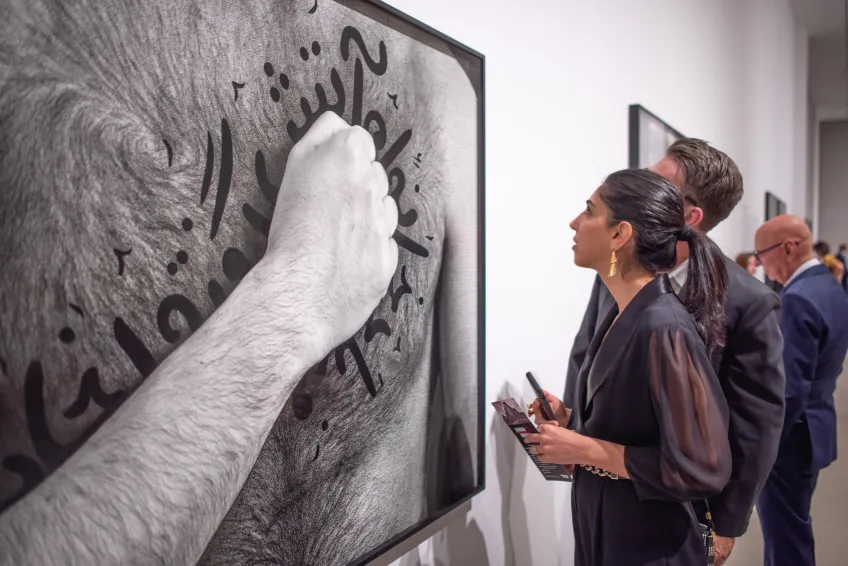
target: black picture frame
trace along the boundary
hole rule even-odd
[[[786,203],[772,193],[767,191],[765,194],[765,206],[764,217],[766,221],[777,216],[782,215],[786,213]]]
[[[435,515],[427,517],[365,554],[350,562],[348,566],[361,566],[373,561],[463,505],[485,490],[485,416],[486,412],[485,365],[485,150],[485,56],[479,52],[442,33],[380,0],[334,0],[346,7],[360,12],[401,33],[433,46],[431,38],[448,45],[453,55],[468,74],[477,94],[478,130],[477,174],[478,256],[478,304],[477,336],[478,346],[477,452],[478,458],[477,487],[467,495]]]
[[[786,213],[786,203],[772,193],[767,191],[765,194],[764,209],[764,219],[767,221],[774,217],[782,215]],[[766,275],[764,283],[777,293],[782,289],[782,285],[776,281],[771,280]]]
[[[667,148],[675,141],[686,136],[640,104],[631,104],[629,108],[628,131],[629,145],[628,168],[646,168],[656,162],[664,155]]]

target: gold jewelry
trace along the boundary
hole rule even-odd
[[[610,264],[609,276],[612,277],[616,274],[616,268],[617,260],[615,251],[613,249],[611,257]]]
[[[601,468],[591,466],[587,465],[580,465],[580,466],[594,474],[603,477],[607,477],[613,480],[618,480],[619,476],[618,475],[608,471]]]

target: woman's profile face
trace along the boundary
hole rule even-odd
[[[586,202],[586,208],[570,223],[570,227],[575,231],[573,248],[574,254],[574,263],[580,267],[595,269],[599,271],[609,264],[612,252],[612,229],[608,227],[607,208],[600,197],[597,189]]]

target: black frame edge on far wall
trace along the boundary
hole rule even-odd
[[[776,216],[778,216],[786,213],[786,204],[774,194],[766,190],[764,202],[764,220],[767,221]],[[772,280],[766,276],[764,282],[771,289],[776,292],[780,292],[782,285],[776,281]],[[772,214],[772,207],[774,207],[774,214]]]
[[[367,553],[350,562],[348,566],[360,566],[372,561],[464,504],[485,489],[485,398],[485,240],[485,56],[476,51],[379,0],[334,0],[357,11],[356,3],[377,10],[367,10],[370,17],[379,16],[379,21],[390,28],[402,27],[401,33],[407,33],[408,28],[414,28],[449,45],[454,52],[458,51],[480,60],[480,87],[477,91],[478,123],[477,155],[478,175],[477,198],[478,260],[477,345],[478,349],[477,440],[477,487],[467,495],[436,515],[426,518]]]
[[[628,164],[629,168],[639,168],[639,155],[640,151],[639,136],[639,112],[644,112],[659,122],[665,127],[680,138],[686,137],[676,129],[660,118],[655,114],[639,104],[631,104],[629,107],[628,130],[629,149]]]

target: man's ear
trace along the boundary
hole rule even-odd
[[[703,220],[704,216],[703,210],[699,207],[692,205],[685,205],[685,223],[694,228],[698,228]]]
[[[791,256],[792,254],[793,249],[794,245],[794,242],[790,241],[786,241],[782,246],[787,256]]]

